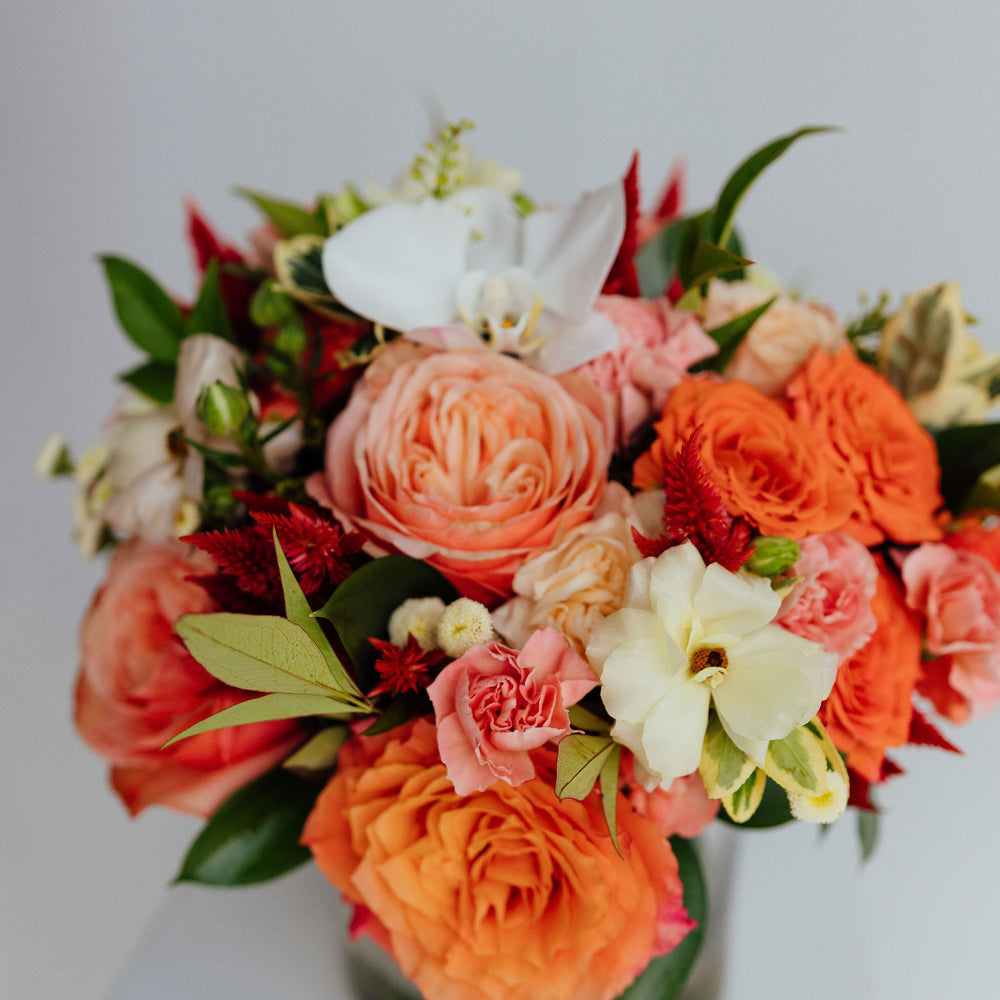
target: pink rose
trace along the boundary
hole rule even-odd
[[[605,488],[610,445],[610,420],[604,395],[577,375],[548,376],[506,356],[484,351],[440,353],[399,340],[382,351],[355,388],[349,404],[329,427],[325,471],[309,478],[308,491],[314,499],[333,510],[345,528],[366,532],[376,553],[395,550],[429,562],[450,577],[464,595],[491,605],[508,596],[514,572],[528,556],[550,544],[555,537],[588,519]]]
[[[766,395],[777,397],[816,347],[833,354],[847,343],[843,326],[830,309],[823,306],[798,300],[780,293],[777,298],[751,328],[725,372],[726,379],[744,381]],[[774,294],[747,282],[729,282],[714,280],[710,283],[703,321],[706,329],[711,330],[764,303]]]
[[[921,684],[920,690],[934,701],[939,711],[957,721],[986,714],[1000,698],[1000,576],[987,560],[975,553],[956,549],[941,543],[924,543],[904,557],[901,568],[907,604],[926,617],[926,648],[933,655],[944,659],[928,675],[939,683],[928,686]],[[951,690],[937,690],[943,682]],[[959,695],[961,701],[948,696],[950,692]]]
[[[792,568],[790,575],[803,578],[785,601],[777,621],[789,631],[820,644],[838,656],[839,663],[866,645],[877,626],[877,619],[871,605],[877,589],[878,569],[868,549],[844,532],[829,532],[800,539],[801,555]]]
[[[82,662],[77,684],[75,722],[84,740],[111,763],[111,784],[133,816],[154,802],[208,817],[226,797],[282,760],[301,739],[302,731],[294,722],[269,722],[229,728],[196,736],[160,750],[168,739],[194,723],[249,696],[215,680],[189,654],[172,628],[183,614],[213,611],[212,600],[190,576],[215,572],[210,557],[176,543],[158,545],[134,540],[120,547],[82,625],[80,639]]]
[[[596,309],[614,322],[619,332],[619,342],[616,348],[588,362],[575,370],[616,399],[618,445],[625,448],[642,425],[660,414],[671,389],[676,386],[691,365],[716,353],[717,345],[703,330],[692,313],[674,310],[667,299],[650,300],[616,296],[601,296],[596,303]]]
[[[530,752],[567,733],[570,727],[567,709],[599,683],[590,667],[554,628],[548,628],[535,633],[520,653],[498,643],[476,646],[447,666],[427,689],[435,710],[440,755],[456,791],[461,795],[482,791],[501,778],[515,786],[534,777],[535,769]]]

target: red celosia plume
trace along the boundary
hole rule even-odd
[[[725,507],[718,490],[711,480],[699,454],[702,437],[700,424],[684,442],[680,450],[664,469],[665,500],[662,533],[655,539],[646,538],[633,527],[632,534],[643,557],[660,555],[669,548],[690,540],[696,547],[706,563],[718,563],[733,573],[749,559],[753,551],[750,528],[742,518],[733,517]]]
[[[625,200],[625,231],[615,260],[606,278],[601,294],[640,297],[640,290],[634,260],[638,244],[639,193],[638,176],[638,153],[635,153],[623,181]]]

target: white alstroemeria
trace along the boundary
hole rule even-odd
[[[630,572],[624,607],[595,626],[587,652],[591,663],[601,677],[603,702],[615,722],[613,737],[633,751],[639,763],[666,788],[676,778],[694,772],[699,764],[711,707],[732,741],[762,767],[770,740],[780,739],[815,716],[835,676],[836,655],[772,623],[782,602],[767,580],[745,572],[733,573],[714,563],[707,566],[690,542],[636,564]]]
[[[544,372],[554,374],[571,369],[615,347],[619,336],[613,322],[592,308],[621,243],[625,224],[624,194],[620,182],[587,194],[571,205],[534,212],[522,219],[510,198],[493,188],[462,188],[446,199],[427,198],[417,204],[391,203],[362,214],[327,240],[323,253],[324,276],[333,294],[350,309],[384,326],[406,332],[427,328],[450,345],[477,345],[524,357]]]

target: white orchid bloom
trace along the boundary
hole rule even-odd
[[[447,199],[428,198],[416,204],[392,203],[365,213],[330,237],[323,248],[323,273],[333,294],[350,309],[384,326],[406,332],[417,331],[415,338],[445,346],[485,346],[523,357],[544,372],[554,374],[571,369],[617,346],[618,334],[613,322],[592,308],[617,253],[626,226],[622,184],[612,184],[584,196],[571,205],[535,212],[521,219],[511,199],[494,188],[463,188]]]
[[[731,573],[718,564],[706,565],[695,547],[688,542],[634,565],[630,572],[624,608],[598,623],[592,634],[587,656],[601,678],[604,703],[615,722],[612,736],[633,751],[638,761],[663,787],[698,768],[711,707],[733,742],[759,765],[764,763],[769,740],[781,739],[814,717],[835,679],[837,655],[772,623],[782,601],[766,579],[744,572]]]

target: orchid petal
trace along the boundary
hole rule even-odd
[[[416,204],[394,203],[370,210],[327,239],[323,251],[323,274],[333,294],[347,307],[365,317],[393,329],[408,330],[415,327],[447,325],[457,319],[454,295],[456,286],[466,270],[465,251],[471,227],[470,217],[456,206],[433,198]]]
[[[784,738],[792,730],[812,719],[820,708],[822,679],[822,657],[831,656],[816,644],[790,633],[778,626],[768,626],[742,638],[730,652],[724,679],[714,690],[713,697],[718,712],[727,730],[752,739],[767,740]]]
[[[447,202],[459,209],[469,222],[469,239],[465,247],[465,267],[469,270],[495,271],[503,269],[518,261],[521,254],[522,232],[522,222],[511,199],[500,191],[490,188],[467,188],[458,190]]]
[[[608,317],[594,310],[590,311],[580,323],[569,323],[545,309],[542,313],[538,325],[538,334],[546,338],[543,345],[531,360],[535,367],[547,374],[559,374],[577,367],[615,348],[619,339],[618,329]]]
[[[620,246],[625,230],[624,190],[619,182],[583,196],[571,205],[533,212],[523,223],[524,249],[520,263],[535,275],[544,294],[546,306],[568,319],[578,322],[582,321],[599,294]]]
[[[675,685],[666,696],[660,699],[646,717],[642,733],[642,743],[647,759],[656,763],[653,769],[661,775],[661,785],[666,786],[671,780],[691,773],[697,769],[700,762],[708,718],[710,695],[707,685],[688,680]]]

